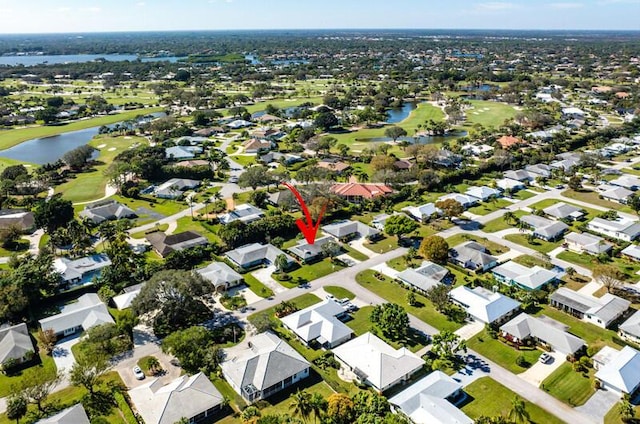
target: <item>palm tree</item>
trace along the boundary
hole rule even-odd
[[[258,419],[261,415],[260,411],[257,407],[253,406],[250,406],[246,408],[241,412],[240,417],[241,421],[246,424],[253,423],[257,422]]]
[[[525,404],[523,400],[516,395],[512,401],[512,407],[508,415],[508,419],[512,422],[516,424],[526,424],[530,422],[530,418],[529,414],[526,410]]]
[[[327,402],[325,398],[321,394],[317,393],[313,393],[311,397],[310,403],[311,409],[314,415],[314,424],[320,418],[327,407]]]
[[[503,215],[503,219],[507,224],[514,222],[515,218],[516,218],[515,214],[511,211],[506,211]]]
[[[290,404],[290,409],[293,413],[293,414],[301,417],[303,421],[307,420],[313,410],[311,400],[312,399],[311,394],[305,391],[301,391],[298,389],[295,393],[291,395],[292,400]]]

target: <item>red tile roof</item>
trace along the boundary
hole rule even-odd
[[[512,146],[518,144],[524,143],[522,139],[508,135],[503,136],[497,140],[498,142],[502,147],[503,148],[507,148]]]
[[[348,197],[360,197],[368,199],[372,199],[379,196],[384,196],[393,192],[392,188],[384,184],[374,184],[376,183],[369,184],[355,183],[351,182],[349,183],[337,184],[332,186],[330,191],[338,195]]]

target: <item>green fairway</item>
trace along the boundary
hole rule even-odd
[[[163,108],[153,108],[137,109],[121,113],[93,118],[73,122],[68,124],[47,126],[38,126],[25,128],[0,131],[0,150],[9,148],[28,140],[36,138],[47,137],[68,132],[80,130],[98,126],[106,125],[135,118],[137,116],[163,111]]]
[[[497,128],[504,124],[505,120],[512,118],[517,114],[517,110],[508,104],[489,101],[485,101],[471,100],[470,102],[473,108],[466,111],[467,121],[465,126],[469,125],[480,124],[486,127],[490,127]]]

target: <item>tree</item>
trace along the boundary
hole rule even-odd
[[[458,352],[467,352],[466,343],[459,336],[452,332],[444,330],[439,333],[434,335],[432,339],[432,347],[431,352],[440,360],[453,362]]]
[[[335,115],[331,112],[327,111],[325,112],[320,112],[316,117],[314,121],[314,126],[324,131],[327,131],[338,124],[339,122]]]
[[[637,193],[635,193],[630,196],[629,197],[627,201],[627,205],[631,207],[636,213],[640,214],[640,195]]]
[[[418,228],[418,224],[407,216],[403,214],[398,214],[390,216],[386,221],[385,224],[385,232],[390,235],[395,235],[400,240],[404,234],[408,234],[414,231]]]
[[[398,138],[407,136],[407,132],[404,128],[396,126],[392,126],[385,129],[384,134],[385,136],[390,138],[395,142],[396,142]]]
[[[569,178],[568,184],[569,188],[570,188],[575,191],[578,191],[582,189],[582,177],[578,176],[579,175],[575,175]]]
[[[342,249],[341,245],[336,242],[332,241],[328,241],[321,246],[321,249],[324,256],[329,258],[333,261],[335,257],[339,255],[341,253]]]
[[[214,371],[218,364],[218,357],[209,355],[209,351],[214,350],[214,342],[212,332],[201,326],[192,326],[172,333],[165,338],[161,346],[163,352],[173,355],[179,360],[182,368],[186,371],[193,374],[202,371],[209,373]]]
[[[277,272],[284,272],[284,270],[288,268],[289,264],[289,260],[285,254],[280,254],[276,256],[274,263]]]
[[[7,400],[6,407],[6,414],[8,419],[12,420],[16,420],[16,423],[18,424],[21,418],[25,416],[27,412],[28,401],[22,393],[12,394]]]
[[[32,368],[27,370],[23,376],[22,383],[22,391],[28,402],[35,405],[40,413],[45,413],[44,403],[54,388],[58,383],[62,375],[58,374],[53,378],[48,378],[48,376],[40,372],[36,369]]]
[[[298,390],[291,395],[291,402],[289,408],[294,415],[300,417],[304,421],[306,421],[310,415],[312,411],[311,400],[311,394],[305,391]]]
[[[327,398],[327,415],[331,422],[337,424],[352,424],[354,403],[347,395],[340,393],[334,393]]]
[[[526,410],[525,404],[523,400],[517,396],[515,396],[512,401],[512,407],[508,415],[508,419],[512,422],[516,424],[525,424],[530,422],[530,418],[529,414]]]
[[[253,406],[249,406],[243,410],[240,415],[240,420],[245,424],[250,424],[257,423],[258,418],[262,415],[260,411],[257,407]]]
[[[5,168],[0,175],[0,179],[4,180],[8,179],[9,180],[15,180],[21,177],[28,176],[28,170],[24,165],[20,164],[21,165],[12,165]]]
[[[410,291],[407,294],[407,302],[409,306],[416,306],[417,302],[416,297],[414,292]]]
[[[260,186],[267,186],[273,183],[273,180],[271,176],[268,168],[264,166],[253,166],[246,169],[240,176],[238,180],[238,185],[243,188],[250,187],[255,190]]]
[[[446,285],[442,284],[437,284],[429,289],[426,293],[426,297],[433,303],[437,311],[442,312],[446,310],[451,303],[449,295],[450,288]]]
[[[22,230],[16,225],[10,225],[7,227],[0,229],[0,245],[4,248],[10,250],[15,250],[19,246],[18,242],[21,238],[22,234]]]
[[[394,157],[385,155],[375,155],[371,160],[370,165],[374,171],[389,170],[393,170],[396,160]]]
[[[253,191],[250,195],[250,200],[252,204],[259,208],[264,208],[267,200],[268,200],[269,196],[269,195],[266,191],[262,190],[255,190],[257,191]]]
[[[512,224],[514,221],[515,223],[516,215],[511,211],[506,211],[503,215],[503,219],[505,223],[510,224]]]
[[[72,367],[69,375],[71,383],[75,386],[86,388],[91,397],[95,394],[95,388],[98,383],[101,376],[104,375],[109,368],[109,364],[104,357],[100,358],[91,357],[91,360],[83,359],[76,361]]]
[[[447,263],[449,252],[449,246],[445,239],[437,235],[433,235],[423,239],[419,249],[420,254],[425,258],[437,264],[443,265]]]
[[[66,226],[74,217],[74,209],[71,201],[63,199],[62,195],[58,193],[53,196],[49,199],[40,201],[34,210],[34,215],[35,223],[38,228],[42,228],[49,234],[53,233],[58,228]]]
[[[39,343],[45,351],[48,356],[53,352],[57,338],[55,333],[52,329],[48,329],[44,330],[39,327],[36,337]]]
[[[464,211],[463,206],[457,201],[453,199],[444,199],[446,200],[439,201],[435,203],[436,208],[440,209],[446,217],[450,220],[454,217],[460,216]]]
[[[402,306],[392,303],[386,303],[381,305],[376,305],[372,311],[370,317],[371,322],[375,324],[381,330],[384,335],[394,341],[402,340],[406,338],[410,328],[408,315]]]
[[[617,267],[610,265],[598,265],[593,268],[592,272],[593,278],[607,288],[607,290],[610,294],[617,287],[621,286],[624,276],[620,272]]]
[[[618,411],[620,415],[623,422],[630,422],[635,416],[635,409],[633,405],[629,400],[628,396],[624,396],[618,406]]]
[[[62,158],[63,162],[73,169],[81,169],[85,166],[96,150],[95,148],[87,144],[85,144],[65,153]]]
[[[310,407],[312,412],[314,416],[314,423],[316,423],[318,419],[322,417],[323,413],[327,410],[327,400],[319,393],[313,393],[310,400]]]

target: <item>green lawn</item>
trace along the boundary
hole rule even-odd
[[[517,114],[517,110],[512,106],[505,103],[501,103],[490,101],[485,101],[471,100],[470,102],[473,108],[466,111],[467,121],[465,125],[473,126],[475,124],[480,124],[486,127],[491,127],[496,128],[502,126],[507,119],[512,118]]]
[[[308,293],[302,295],[295,298],[289,301],[296,305],[298,309],[303,309],[307,307],[315,304],[321,302],[321,299],[315,295]],[[248,319],[250,321],[258,315],[262,315],[275,316],[275,306],[256,313],[249,316]]]
[[[121,113],[82,120],[67,124],[46,126],[38,126],[26,128],[15,129],[4,131],[0,131],[0,150],[6,149],[31,139],[38,138],[47,137],[73,131],[110,124],[135,118],[137,116],[162,111],[162,108],[146,108],[133,110]]]
[[[256,157],[252,155],[253,156],[241,155],[230,155],[229,158],[240,165],[244,167],[255,164],[256,162]]]
[[[387,261],[387,265],[392,268],[400,272],[406,270],[408,267],[406,262],[403,256],[401,256]]]
[[[552,269],[553,265],[548,261],[541,258],[536,257],[529,255],[521,255],[511,260],[514,262],[525,266],[530,268],[535,266],[539,266],[548,269]]]
[[[487,233],[492,233],[500,231],[514,227],[508,223],[501,217],[490,221],[485,224],[482,228],[483,231]],[[519,210],[514,212],[514,215],[519,218],[529,213],[525,211]]]
[[[53,378],[56,373],[56,366],[54,361],[51,356],[45,355],[41,350],[40,355],[40,359],[41,363],[16,374],[17,375],[8,376],[3,373],[0,373],[0,397],[5,397],[9,395],[14,387],[19,387],[25,372],[36,372],[41,375]]]
[[[186,203],[179,201],[167,199],[157,199],[151,196],[141,196],[135,199],[125,197],[118,195],[116,195],[109,198],[127,206],[135,211],[139,208],[144,208],[162,215],[166,217],[177,213],[189,207]],[[144,213],[138,213],[138,217],[136,220],[136,225],[141,225],[146,222],[152,222],[158,220],[149,217],[149,215]]]
[[[508,234],[504,237],[505,239],[519,244],[523,246],[528,247],[537,251],[541,253],[548,253],[560,246],[562,243],[562,241],[554,242],[549,242],[536,238],[531,244],[527,239],[527,235],[522,233],[516,234]]]
[[[524,350],[520,351],[496,339],[491,338],[487,332],[484,330],[467,341],[468,347],[485,356],[515,374],[523,372],[527,369],[516,364],[517,357],[521,355],[532,365],[536,363],[542,352],[539,350]]]
[[[282,284],[288,287],[294,287],[300,284],[303,284],[343,269],[344,267],[334,264],[327,258],[309,265],[303,265],[299,268],[288,273],[293,279],[289,282],[282,282]]]
[[[495,201],[491,201],[485,202],[478,206],[473,207],[467,210],[472,214],[484,216],[495,211],[506,207],[513,204],[505,199],[498,199]]]
[[[342,287],[338,286],[334,286],[328,285],[330,286],[324,286],[323,289],[328,293],[334,296],[338,299],[349,298],[347,299],[352,300],[356,297],[355,296],[352,292]]]
[[[392,282],[388,277],[383,277],[381,281],[374,276],[374,271],[367,270],[360,273],[356,276],[356,281],[362,286],[390,302],[398,304],[404,307],[406,311],[427,323],[440,330],[445,330],[454,331],[462,327],[462,324],[451,321],[444,315],[437,311],[431,302],[425,297],[418,293],[414,293],[419,306],[409,306],[406,299],[409,291],[398,284]]]
[[[193,220],[190,216],[186,216],[181,218],[177,220],[177,227],[175,233],[179,233],[187,231],[193,231],[198,233],[204,236],[211,242],[221,243],[220,238],[209,228],[213,227],[209,225],[204,222],[205,221]]]
[[[511,196],[514,198],[520,200],[525,200],[535,196],[537,194],[535,194],[530,191],[526,189],[522,190],[520,190]]]
[[[588,190],[577,191],[569,189],[563,192],[562,195],[567,198],[582,201],[594,205],[602,206],[603,207],[633,214],[635,213],[630,207],[615,202],[611,202],[600,198],[598,193]]]
[[[303,390],[311,394],[316,393],[320,394],[325,399],[336,392],[316,374],[312,376],[289,388],[267,399],[265,403],[269,405],[261,409],[262,415],[282,415],[287,414],[291,415],[291,410],[290,408],[291,400],[290,396],[298,390]]]
[[[249,286],[249,289],[259,296],[265,298],[273,296],[274,294],[272,290],[261,282],[259,280],[249,273],[243,275],[245,283]]]
[[[489,377],[483,377],[466,386],[463,390],[473,399],[460,409],[472,419],[476,419],[481,416],[490,416],[488,417],[501,416],[506,417],[511,409],[512,405],[511,402],[517,395],[509,389]],[[538,406],[524,400],[526,409],[530,416],[532,424],[563,424],[563,421],[557,418]]]
[[[276,99],[260,102],[254,103],[256,104],[246,106],[248,112],[253,113],[261,111],[264,111],[268,104],[278,108],[285,108],[297,106],[303,103],[311,102],[317,105],[322,103],[322,97],[312,97],[306,98],[301,97],[294,99]]]
[[[131,238],[139,239],[143,239],[149,231],[150,230],[146,231],[143,231],[130,234]],[[169,225],[167,224],[163,224],[155,227],[154,230],[160,231],[164,231],[163,232],[167,230]]]
[[[372,242],[365,242],[364,245],[367,248],[377,253],[386,253],[395,249],[398,248],[398,243],[396,237],[389,236],[385,236],[383,239]]]
[[[619,409],[620,401],[611,408],[604,418],[604,424],[626,424],[622,420],[622,418],[620,414]],[[640,407],[636,406],[635,408],[635,415],[636,421],[630,421],[631,423],[636,422],[638,417],[640,416]]]
[[[550,394],[560,400],[572,406],[579,406],[585,403],[595,391],[593,387],[593,369],[590,369],[589,376],[585,377],[583,374],[575,372],[570,363],[565,362],[542,382],[541,387]]]
[[[580,254],[566,250],[556,256],[560,259],[591,269],[600,264],[596,257],[586,254]],[[637,273],[640,269],[640,264],[637,263],[625,258],[613,257],[608,264],[615,266],[630,280],[635,282],[639,277]]]
[[[446,239],[447,242],[450,247],[454,247],[462,243],[469,241],[474,241],[486,247],[492,255],[500,255],[509,251],[510,250],[506,247],[482,237],[466,233],[460,233]]]
[[[346,252],[348,256],[349,256],[358,261],[364,261],[368,259],[369,259],[369,257],[363,253],[345,244],[342,245],[342,250]]]

